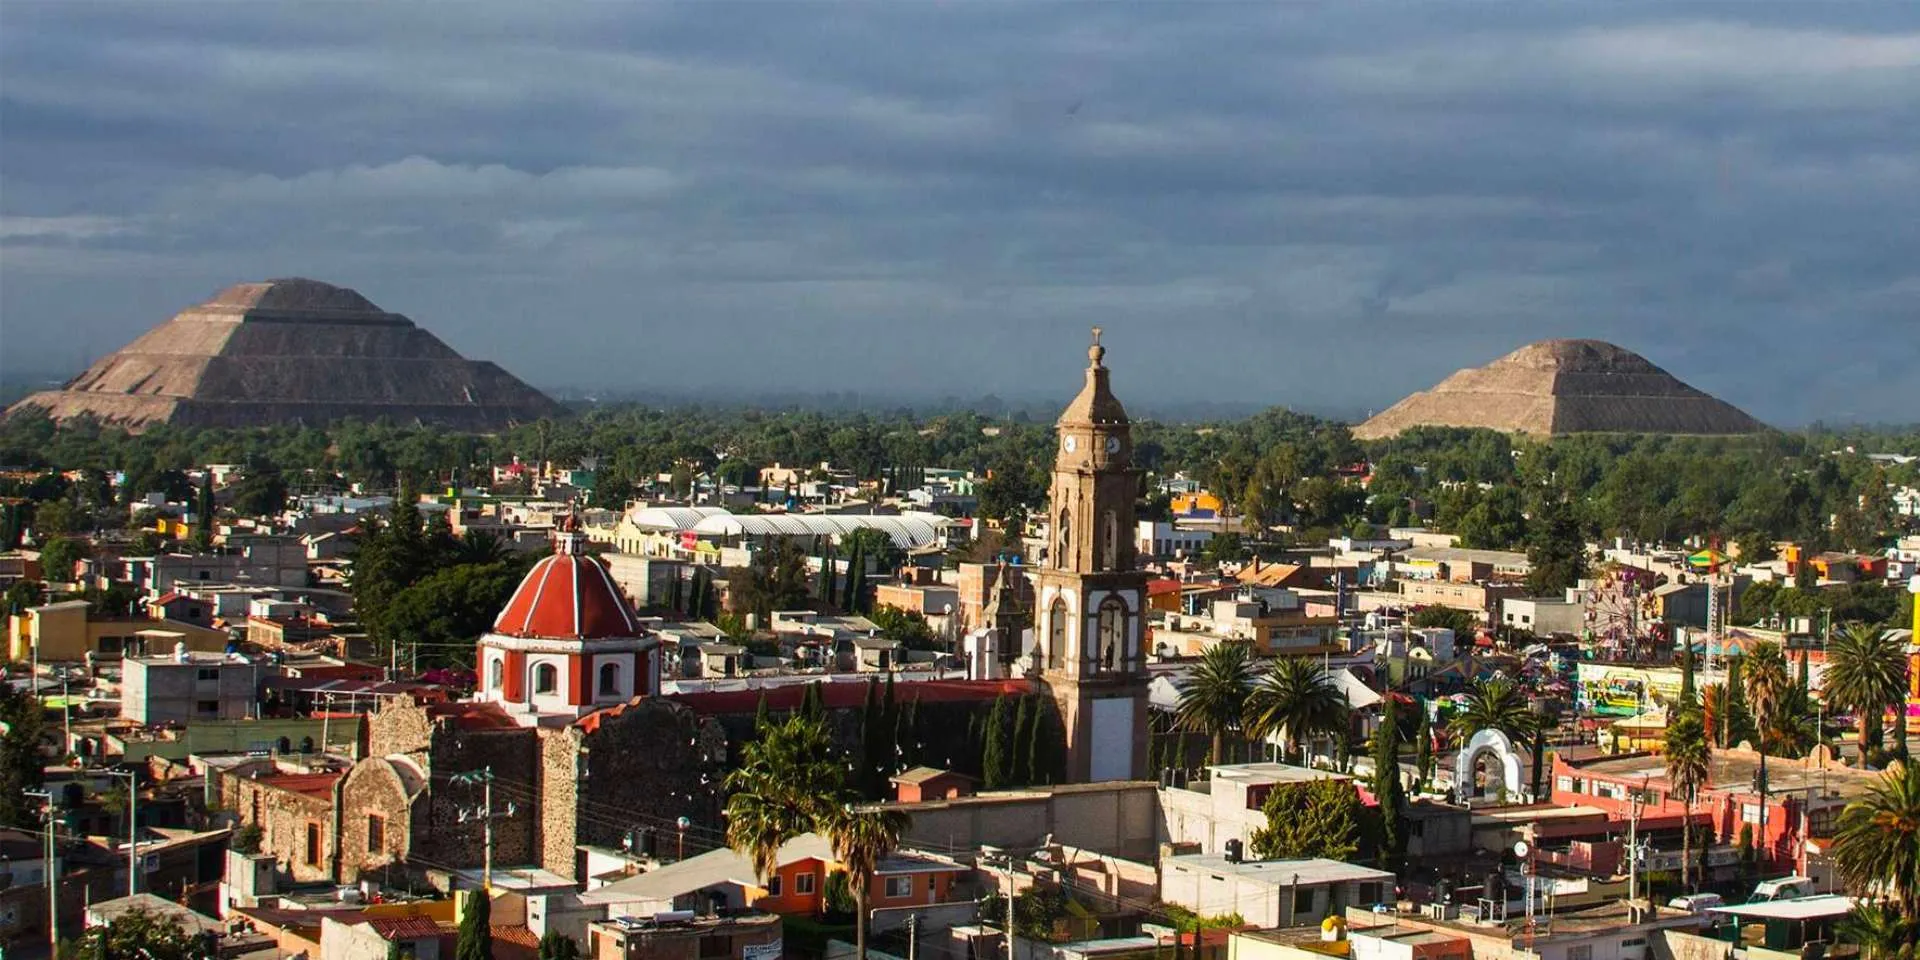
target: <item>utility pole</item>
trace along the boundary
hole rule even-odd
[[[1015,918],[1014,861],[1011,853],[1003,853],[990,846],[982,845],[980,862],[984,865],[997,865],[1003,868],[1007,882],[1005,934],[1007,960],[1016,960],[1015,949]]]
[[[1638,897],[1638,871],[1640,855],[1637,839],[1637,826],[1642,808],[1645,784],[1644,779],[1642,789],[1634,793],[1631,803],[1627,853],[1629,860],[1629,881],[1628,900],[1630,904]]]
[[[113,770],[108,772],[110,776],[128,778],[128,864],[127,895],[132,898],[138,891],[139,862],[137,855],[137,770]]]
[[[23,795],[45,801],[44,876],[48,899],[48,940],[53,956],[58,956],[59,943],[57,850],[54,830],[56,806],[53,792],[49,790],[23,790]]]
[[[917,960],[916,952],[917,944],[917,914],[909,914],[906,920],[906,925],[908,940],[907,960]]]
[[[477,808],[463,808],[459,811],[457,821],[463,823],[476,818],[481,822],[484,830],[482,887],[484,891],[490,891],[494,844],[493,833],[494,820],[515,816],[516,808],[512,802],[508,802],[504,810],[497,814],[493,809],[491,788],[494,776],[489,765],[479,770],[453,775],[451,782],[468,784],[479,783],[482,788],[482,804]]]

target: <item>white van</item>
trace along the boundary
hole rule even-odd
[[[1799,898],[1814,895],[1814,882],[1811,878],[1802,876],[1790,876],[1763,881],[1757,884],[1749,902],[1756,903]]]
[[[1712,893],[1701,893],[1676,897],[1669,901],[1668,906],[1674,908],[1683,910],[1696,914],[1703,914],[1710,909],[1724,905],[1724,899],[1721,895]]]

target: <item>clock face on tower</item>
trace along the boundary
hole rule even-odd
[[[1078,437],[1070,434],[1064,438],[1063,444],[1066,452],[1071,453],[1076,452],[1078,445]]]
[[[1105,445],[1105,450],[1110,455],[1118,453],[1121,447],[1121,441],[1119,437],[1114,435],[1110,435],[1106,438]]]

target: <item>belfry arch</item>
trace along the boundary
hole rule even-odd
[[[1491,753],[1500,764],[1498,784],[1508,798],[1523,802],[1527,799],[1522,787],[1522,768],[1521,759],[1510,738],[1500,730],[1489,728],[1475,733],[1455,758],[1454,789],[1461,802],[1469,802],[1482,794],[1476,788],[1474,770],[1481,756]]]

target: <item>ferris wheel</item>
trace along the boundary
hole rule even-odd
[[[1585,594],[1587,640],[1599,644],[1603,655],[1610,659],[1630,659],[1635,652],[1640,636],[1640,624],[1644,622],[1641,605],[1648,593],[1647,586],[1650,580],[1645,570],[1612,563],[1598,572]]]

